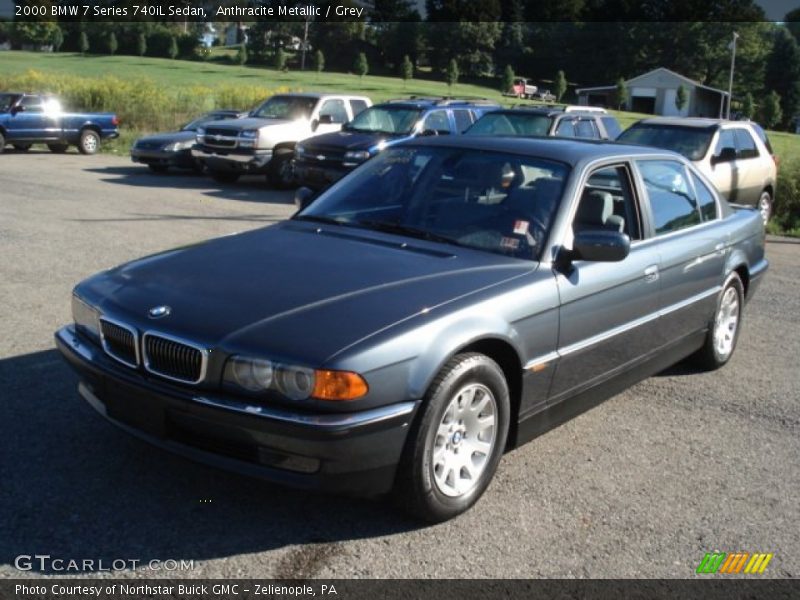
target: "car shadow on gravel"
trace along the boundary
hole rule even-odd
[[[148,188],[175,188],[196,190],[206,196],[223,199],[263,203],[289,204],[293,203],[293,192],[272,189],[265,182],[264,176],[247,176],[234,183],[224,184],[216,182],[208,176],[188,170],[171,170],[162,174],[151,173],[147,167],[133,165],[128,167],[112,167],[90,168],[85,171],[110,176],[102,178],[104,182],[121,185]]]
[[[0,421],[0,437],[3,441],[1,468],[0,519],[4,532],[0,537],[0,564],[13,565],[17,555],[47,554],[54,558],[102,560],[108,566],[114,559],[139,560],[141,565],[157,559],[196,561],[260,552],[285,546],[309,544],[304,549],[337,548],[336,542],[399,533],[420,526],[397,512],[385,501],[372,501],[297,491],[199,465],[150,446],[111,426],[80,398],[76,390],[77,378],[55,349],[0,360],[0,379],[3,383],[3,417]],[[259,574],[269,576],[261,562]]]

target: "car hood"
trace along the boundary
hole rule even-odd
[[[342,131],[329,133],[316,136],[309,140],[302,142],[308,151],[317,148],[340,148],[345,151],[367,150],[380,143],[398,137],[385,134],[348,131],[344,130]]]
[[[191,140],[195,139],[196,135],[194,131],[178,131],[174,132],[170,132],[145,136],[136,140],[136,143],[143,142],[151,144],[165,144]]]
[[[270,119],[249,117],[247,118],[225,120],[225,122],[217,124],[212,122],[205,127],[209,128],[233,131],[239,131],[257,129],[273,126],[282,126],[295,123],[294,121],[286,119]]]
[[[438,306],[534,270],[537,264],[484,252],[338,226],[319,226],[308,222],[288,221],[273,226],[178,249],[140,259],[92,277],[78,286],[77,294],[100,307],[103,313],[145,329],[152,329],[230,351],[250,353],[320,365],[342,349],[409,318],[430,318]],[[148,319],[148,310],[161,304],[171,307],[170,315],[158,320]]]

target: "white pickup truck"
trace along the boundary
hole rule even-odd
[[[276,187],[288,187],[292,182],[292,160],[296,143],[311,136],[340,130],[342,125],[373,103],[368,97],[330,94],[302,93],[289,93],[272,96],[251,112],[248,118],[216,122],[197,130],[196,144],[192,150],[192,156],[205,166],[215,180],[223,182],[234,182],[243,174],[265,173],[269,182]]]

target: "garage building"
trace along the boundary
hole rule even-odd
[[[728,92],[705,85],[662,67],[625,81],[628,92],[628,98],[623,108],[630,111],[642,113],[667,116],[718,117],[723,114],[728,100]],[[611,86],[587,87],[576,89],[579,105],[618,108],[616,84]],[[675,101],[680,85],[685,89],[687,100],[681,111],[677,108]]]

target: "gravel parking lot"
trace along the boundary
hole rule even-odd
[[[181,174],[156,176],[120,157],[33,152],[0,156],[0,302],[3,326],[0,346],[0,577],[35,575],[14,569],[14,556],[40,554],[70,559],[193,561],[194,568],[168,575],[190,577],[690,577],[706,551],[773,552],[767,576],[800,577],[800,501],[800,294],[800,245],[797,240],[771,239],[767,249],[772,268],[747,310],[737,353],[725,369],[707,375],[679,365],[628,390],[591,411],[504,457],[493,485],[476,507],[455,521],[424,528],[382,503],[302,493],[208,468],[162,452],[124,434],[102,420],[77,396],[77,379],[53,348],[52,331],[69,320],[70,288],[86,275],[147,253],[269,224],[292,213],[291,193],[270,191],[259,178],[223,187],[204,177]],[[126,576],[165,576],[148,570],[122,572]]]

